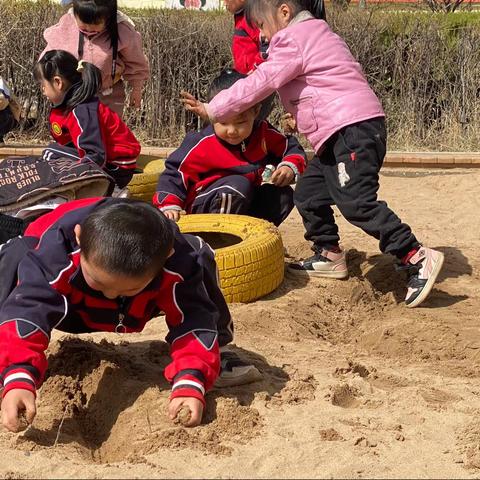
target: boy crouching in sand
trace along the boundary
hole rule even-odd
[[[192,412],[187,426],[195,426],[200,423],[205,404],[204,395],[214,384],[220,371],[219,345],[227,345],[233,337],[230,313],[218,286],[213,251],[198,237],[181,234],[176,226],[153,206],[136,200],[115,198],[96,198],[69,202],[31,223],[23,236],[13,239],[0,247],[0,386],[4,386],[1,410],[3,424],[8,430],[18,431],[20,413],[25,410],[28,423],[32,422],[36,414],[35,393],[44,380],[47,364],[45,353],[53,329],[74,333],[101,331],[122,333],[141,332],[148,321],[164,311],[169,330],[166,340],[171,346],[171,363],[165,368],[165,376],[172,385],[168,414],[173,420],[184,405]],[[231,378],[234,368],[226,372]]]
[[[305,169],[306,155],[296,138],[282,134],[266,121],[258,118],[262,104],[256,104],[251,108],[222,122],[216,122],[199,131],[187,134],[181,146],[170,155],[166,162],[165,171],[160,175],[153,203],[170,219],[178,221],[181,211],[191,214],[202,213],[213,213],[242,214],[264,219],[278,226],[287,218],[293,208],[293,190],[290,186]],[[218,92],[226,89],[247,76],[233,70],[227,69],[214,79],[209,89],[209,97],[213,98]],[[266,167],[275,168],[268,183],[264,183]]]

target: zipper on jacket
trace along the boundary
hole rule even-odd
[[[126,333],[126,327],[123,323],[123,322],[125,318],[125,310],[127,298],[125,297],[121,297],[119,304],[118,322],[115,328],[115,333],[121,334],[122,333]]]

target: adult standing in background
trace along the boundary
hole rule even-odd
[[[59,49],[66,50],[78,58],[93,64],[99,68],[102,74],[102,90],[99,96],[100,100],[121,116],[124,109],[126,97],[126,91],[124,80],[128,83],[130,94],[129,106],[140,109],[143,87],[150,74],[148,60],[143,52],[141,36],[135,29],[135,25],[131,19],[117,9],[117,0],[72,0],[70,10],[61,17],[57,24],[45,30],[44,35],[47,45],[41,55],[48,51]]]

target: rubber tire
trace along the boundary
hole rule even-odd
[[[157,186],[159,176],[165,168],[165,159],[156,159],[154,158],[144,163],[143,172],[134,174],[128,186],[129,195],[132,197],[144,200],[144,201],[151,202]]]
[[[251,302],[272,292],[282,283],[284,276],[284,250],[282,240],[278,229],[272,224],[264,220],[242,215],[214,214],[194,214],[190,215],[182,215],[178,224],[182,233],[196,233],[207,232],[226,233],[242,238],[240,243],[215,250],[215,256],[219,272],[221,289],[228,303],[239,302]]]

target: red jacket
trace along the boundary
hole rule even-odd
[[[246,20],[244,10],[242,10],[234,15],[234,33],[232,41],[232,51],[234,67],[239,73],[247,74],[254,70],[256,66],[263,62],[267,57],[267,52],[268,45],[261,36],[259,29],[249,25]]]
[[[239,145],[233,146],[219,139],[210,125],[199,132],[189,133],[179,148],[168,157],[164,172],[160,175],[153,201],[155,205],[161,209],[176,207],[190,212],[191,206],[197,195],[210,185],[221,178],[240,174],[249,179],[252,184],[260,185],[262,181],[262,174],[267,164],[272,164],[278,166],[289,166],[296,176],[303,173],[306,163],[306,154],[295,137],[285,136],[267,122],[263,121],[255,127],[250,137]]]
[[[132,177],[141,148],[139,143],[131,131],[115,112],[100,102],[96,97],[89,101],[76,106],[72,111],[66,112],[63,104],[52,108],[49,119],[51,135],[57,143],[49,146],[44,152],[44,157],[60,156],[69,155],[79,159],[88,158],[95,162],[114,178],[120,187],[125,186]]]
[[[167,261],[161,274],[137,295],[110,300],[100,292],[90,288],[83,277],[80,261],[80,249],[74,233],[75,224],[79,224],[102,202],[116,202],[115,198],[96,198],[68,202],[30,224],[23,237],[17,238],[2,246],[2,253],[11,258],[21,258],[18,268],[18,283],[0,307],[0,386],[4,386],[4,393],[16,388],[34,391],[42,384],[47,367],[46,353],[52,329],[73,333],[101,331],[113,332],[121,324],[125,333],[142,331],[146,323],[163,311],[169,330],[166,340],[171,346],[172,362],[165,368],[165,376],[172,384],[172,397],[185,396],[195,397],[204,402],[204,392],[211,388],[218,374],[220,364],[217,325],[220,318],[227,324],[231,318],[218,286],[207,291],[204,275],[206,264],[214,266],[213,251],[196,237],[180,234],[177,227],[172,223],[175,233],[174,253]],[[8,275],[3,270],[4,282]]]

